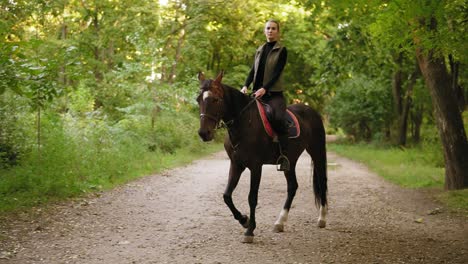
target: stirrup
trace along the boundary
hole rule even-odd
[[[289,171],[290,169],[290,163],[286,155],[281,154],[277,160],[277,171]]]

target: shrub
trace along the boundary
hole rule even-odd
[[[342,128],[346,134],[350,135],[358,140],[362,139],[369,140],[377,133],[383,131],[391,115],[391,95],[388,88],[384,83],[370,79],[362,75],[358,75],[344,83],[343,87],[338,87],[336,94],[327,110],[330,116],[330,121],[332,125]]]

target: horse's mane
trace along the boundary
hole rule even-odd
[[[228,92],[232,94],[233,93],[238,95],[235,96],[241,95],[245,96],[245,94],[244,94],[237,89],[233,87],[223,83],[224,84],[222,84],[225,89],[225,91],[227,90]]]
[[[243,105],[244,104],[248,103],[251,99],[249,96],[241,92],[240,90],[225,84],[222,84],[223,87],[225,92],[225,97],[228,96],[231,98],[225,98],[225,99],[235,103],[235,105],[239,105],[239,103]]]

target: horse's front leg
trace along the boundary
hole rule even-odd
[[[225,191],[223,197],[226,204],[231,211],[235,219],[238,220],[241,225],[246,228],[248,227],[248,218],[246,215],[242,215],[239,211],[235,206],[232,199],[232,194],[238,184],[241,174],[245,170],[245,166],[236,163],[231,160],[229,175],[228,183]]]
[[[261,165],[259,167],[252,169],[251,170],[251,175],[250,190],[248,199],[250,208],[250,217],[248,227],[245,233],[244,239],[243,242],[246,243],[253,243],[254,231],[256,227],[256,223],[255,212],[258,200],[258,193],[260,184],[262,168]]]

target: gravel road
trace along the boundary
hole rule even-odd
[[[360,164],[328,152],[329,172],[329,210],[327,227],[323,229],[316,228],[318,212],[315,208],[310,178],[310,157],[305,154],[300,158],[297,168],[299,188],[283,233],[272,233],[274,223],[286,198],[286,181],[283,175],[272,166],[264,166],[257,212],[257,225],[254,244],[241,244],[244,230],[232,217],[222,198],[227,179],[229,162],[224,152],[219,152],[185,166],[143,178],[107,192],[101,194],[6,217],[0,217],[0,264],[53,263],[102,263],[106,264],[135,263],[368,263],[468,263],[468,240],[467,217],[450,213],[432,200],[430,193],[400,188],[381,179]],[[233,196],[234,202],[243,213],[248,212],[249,174],[245,171]]]

